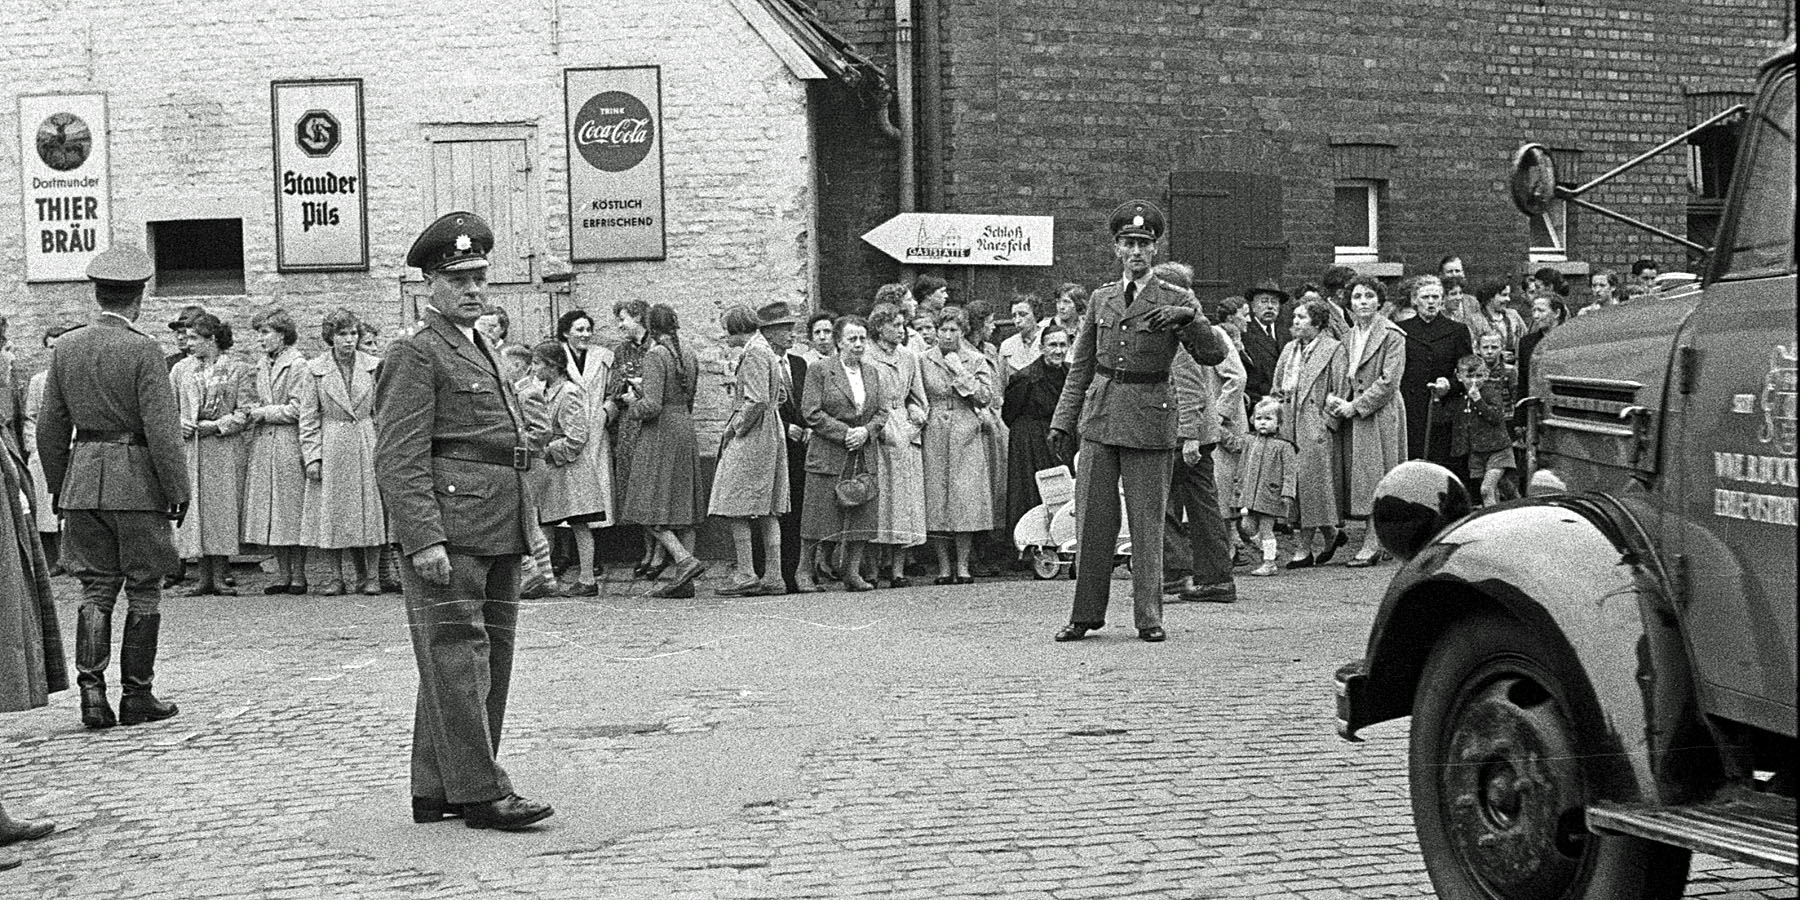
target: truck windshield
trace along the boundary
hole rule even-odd
[[[1742,200],[1724,275],[1727,279],[1785,274],[1794,271],[1795,205],[1795,78],[1790,69],[1770,91],[1767,101],[1752,124],[1751,155],[1739,176],[1744,182]]]

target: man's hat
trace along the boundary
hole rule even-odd
[[[121,287],[141,288],[154,274],[154,265],[148,256],[136,246],[122,242],[113,242],[107,249],[94,257],[87,269],[87,277],[96,283]]]
[[[1282,289],[1274,279],[1264,278],[1245,290],[1244,295],[1246,302],[1254,300],[1258,294],[1268,294],[1276,296],[1283,303],[1287,303],[1290,299],[1290,295]]]
[[[190,327],[193,321],[208,312],[204,306],[191,304],[183,307],[177,317],[168,323],[169,329],[178,331]]]
[[[407,254],[406,264],[426,272],[461,271],[485,268],[489,265],[487,255],[494,245],[494,236],[487,223],[473,212],[455,211],[444,215],[425,228],[416,239]]]
[[[765,305],[757,309],[758,327],[766,327],[784,324],[797,324],[799,320],[789,303],[777,301]]]
[[[1166,228],[1166,218],[1160,209],[1149,201],[1133,200],[1122,204],[1113,211],[1109,227],[1115,239],[1125,237],[1138,237],[1154,241],[1160,239]]]

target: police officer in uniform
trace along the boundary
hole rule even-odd
[[[1112,554],[1119,525],[1119,494],[1122,485],[1132,547],[1134,618],[1141,640],[1156,642],[1166,638],[1162,623],[1162,533],[1174,453],[1178,445],[1176,395],[1170,380],[1170,367],[1177,345],[1184,346],[1199,365],[1216,365],[1226,358],[1225,348],[1201,311],[1194,295],[1151,274],[1166,221],[1160,209],[1146,201],[1129,201],[1116,209],[1109,223],[1124,277],[1095,291],[1075,343],[1068,374],[1048,436],[1054,452],[1066,458],[1073,434],[1080,433],[1081,447],[1076,501],[1080,528],[1075,599],[1071,621],[1054,635],[1057,641],[1074,641],[1103,626],[1110,591]]]
[[[76,662],[83,724],[92,729],[135,724],[174,717],[178,706],[158,700],[151,692],[161,619],[159,609],[162,579],[178,566],[170,523],[184,517],[190,496],[176,402],[159,343],[135,327],[153,265],[142,250],[117,242],[94,258],[88,269],[100,311],[89,323],[63,335],[52,352],[40,415],[37,448],[54,504],[65,516],[65,547],[84,594],[78,613]],[[104,676],[109,663],[112,612],[122,588],[129,603],[120,650],[121,700],[116,719],[107,696]]]
[[[496,759],[508,696],[517,622],[521,556],[528,551],[527,529],[533,527],[526,484],[530,458],[517,398],[493,351],[473,325],[486,307],[483,291],[493,236],[487,223],[471,212],[451,212],[431,224],[417,237],[405,260],[422,271],[430,293],[421,328],[391,345],[377,378],[375,469],[396,536],[409,562],[400,569],[419,679],[411,767],[413,821],[423,823],[459,816],[469,828],[522,829],[551,816],[551,806],[519,797]]]

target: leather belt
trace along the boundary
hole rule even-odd
[[[528,447],[499,447],[467,441],[445,439],[441,440],[433,439],[431,452],[432,456],[476,463],[503,466],[522,471],[529,471],[532,452]]]
[[[112,430],[78,429],[74,439],[74,443],[104,443],[143,446],[147,446],[147,439],[143,433],[130,431]]]
[[[1145,372],[1117,370],[1104,366],[1096,365],[1095,370],[1097,374],[1106,376],[1114,381],[1127,384],[1143,384],[1162,383],[1168,381],[1168,372]]]

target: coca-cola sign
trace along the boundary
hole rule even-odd
[[[575,119],[573,139],[583,158],[596,169],[608,172],[623,172],[636,166],[646,158],[654,144],[655,126],[652,115],[646,104],[631,94],[621,91],[608,91],[593,96],[583,104]]]

